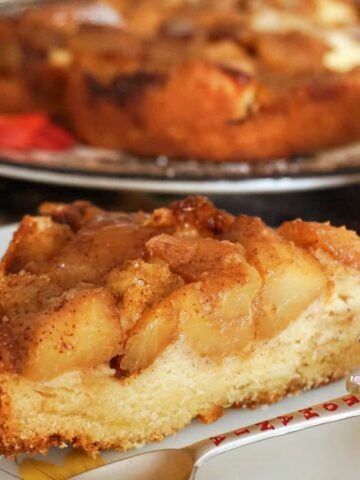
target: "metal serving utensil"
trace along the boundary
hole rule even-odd
[[[73,477],[69,480],[95,480],[102,478],[109,480],[194,480],[199,469],[206,461],[220,454],[249,444],[303,430],[316,426],[335,422],[353,417],[360,416],[360,390],[360,370],[347,378],[347,387],[350,393],[338,398],[264,421],[226,433],[217,435],[184,448],[159,450],[136,455],[123,460],[113,462]]]

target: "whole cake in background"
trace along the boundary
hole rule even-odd
[[[120,149],[144,156],[168,155],[172,157],[222,161],[262,161],[314,152],[360,139],[360,8],[356,0],[200,0],[196,1],[172,0],[111,0],[105,2],[56,5],[25,12],[15,19],[3,19],[0,23],[0,68],[1,110],[10,112],[44,109],[75,132],[78,139],[91,145]]]

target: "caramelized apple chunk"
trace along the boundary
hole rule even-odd
[[[53,259],[49,273],[56,282],[69,287],[75,286],[80,282],[88,282],[96,284],[103,284],[109,272],[116,267],[123,268],[127,261],[134,260],[144,257],[145,251],[145,244],[148,239],[160,232],[158,228],[141,225],[134,216],[120,213],[116,214],[109,213],[101,215],[90,222],[78,231],[73,241],[69,242]]]
[[[209,238],[183,238],[162,234],[151,239],[146,243],[146,248],[151,258],[155,260],[159,259],[165,262],[170,266],[171,270],[182,276],[187,281],[194,281],[200,278],[202,273],[223,267],[240,264],[244,262],[244,251],[241,245]]]
[[[170,227],[174,228],[176,236],[187,237],[215,237],[226,230],[233,221],[234,217],[225,211],[217,209],[207,198],[199,196],[189,197],[179,201],[173,202],[169,208],[160,208],[155,210],[147,220],[147,224],[158,227]]]
[[[152,308],[147,310],[142,316],[132,331],[126,344],[124,354],[120,364],[120,368],[129,373],[136,373],[146,368],[154,362],[155,360],[176,337],[178,332],[178,308],[181,307],[177,303],[178,290]]]
[[[56,223],[50,217],[37,217],[25,216],[14,236],[12,241],[1,263],[1,269],[6,273],[14,273],[25,270],[35,273],[45,264],[67,243],[73,238],[73,234],[69,226]]]
[[[266,226],[260,219],[242,216],[237,219],[226,236],[233,241],[239,241],[245,248],[248,261],[259,271],[264,283],[260,300],[258,304],[257,327],[257,335],[261,338],[269,338],[284,329],[306,309],[322,292],[327,282],[326,276],[317,260],[308,253],[297,247],[291,242],[283,238],[272,229]]]
[[[279,233],[284,237],[292,241],[297,245],[307,250],[314,251],[321,249],[336,260],[348,267],[360,269],[360,240],[355,232],[348,230],[344,227],[336,227],[332,226],[328,223],[306,222],[299,220],[286,222],[280,226]]]
[[[187,285],[181,293],[180,304],[180,330],[193,350],[203,357],[221,358],[228,355],[238,355],[253,339],[255,334],[254,311],[254,302],[261,286],[261,280],[255,269],[244,262],[243,264],[223,270],[215,270],[204,274],[201,281]]]
[[[143,312],[178,288],[184,284],[183,280],[177,275],[171,272],[167,264],[163,263],[148,263],[140,259],[128,263],[124,269],[118,268],[113,269],[108,276],[106,284],[121,301],[119,303],[119,316],[124,331],[128,331],[136,324]]]
[[[11,335],[17,344],[17,352],[21,352],[17,359],[16,369],[23,375],[33,380],[47,380],[71,370],[96,366],[104,362],[108,362],[112,357],[121,352],[123,340],[123,334],[118,317],[115,300],[109,291],[103,288],[94,288],[71,290],[64,296],[56,301],[44,311],[25,317],[13,318]]]
[[[50,217],[56,222],[69,225],[73,231],[77,231],[93,220],[97,217],[105,214],[105,211],[87,201],[81,200],[66,204],[61,203],[45,202],[40,205],[39,212],[41,215]]]
[[[261,282],[257,271],[243,260],[241,264],[225,269],[215,269],[211,272],[202,274],[200,281],[187,284],[175,291],[156,306],[146,311],[135,327],[126,344],[124,356],[120,365],[122,369],[130,373],[139,371],[149,366],[180,333],[193,351],[202,356],[219,358],[231,354],[239,354],[244,347],[254,338],[253,303],[260,288]]]
[[[171,204],[170,209],[176,224],[178,232],[183,235],[191,234],[193,232],[205,237],[211,237],[219,235],[227,230],[234,220],[234,217],[228,213],[215,207],[207,198],[199,196],[189,197]]]
[[[244,258],[244,250],[241,245],[209,238],[197,238],[191,239],[171,237],[167,235],[161,235],[150,240],[147,244],[147,248],[151,255],[168,262],[171,269],[183,277],[187,281],[194,282],[183,288],[178,300],[181,304],[180,313],[180,329],[187,341],[198,354],[205,356],[220,357],[227,354],[233,354],[242,350],[254,336],[253,307],[253,301],[260,288],[260,277],[254,268],[248,265]]]

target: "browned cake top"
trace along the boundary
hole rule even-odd
[[[327,256],[345,267],[360,269],[360,241],[355,233],[322,224],[297,221],[285,223],[278,232],[266,226],[260,219],[241,216],[237,218],[217,209],[204,198],[188,198],[165,209],[156,210],[150,215],[140,213],[131,215],[104,211],[86,202],[76,202],[72,204],[42,204],[40,217],[25,217],[15,235],[1,264],[0,289],[0,332],[1,370],[15,372],[36,380],[46,380],[71,370],[89,368],[105,364],[111,365],[121,378],[150,366],[170,343],[182,337],[195,354],[217,360],[229,355],[246,355],[254,340],[273,337],[301,314],[329,285],[328,270],[316,259],[315,252],[321,250]]]

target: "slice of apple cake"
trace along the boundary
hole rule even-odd
[[[188,198],[148,214],[128,214],[105,211],[85,202],[69,204],[43,204],[37,217],[26,216],[21,223],[1,263],[0,284],[0,453],[11,456],[21,452],[46,452],[49,447],[67,443],[92,452],[107,448],[123,450],[162,438],[182,428],[195,417],[212,422],[228,406],[254,406],[275,401],[289,394],[320,385],[343,376],[352,368],[360,365],[360,346],[357,341],[360,329],[360,239],[354,232],[324,224],[296,221],[284,223],[279,229],[268,228],[260,219],[243,216],[235,217],[217,209],[205,198]]]

